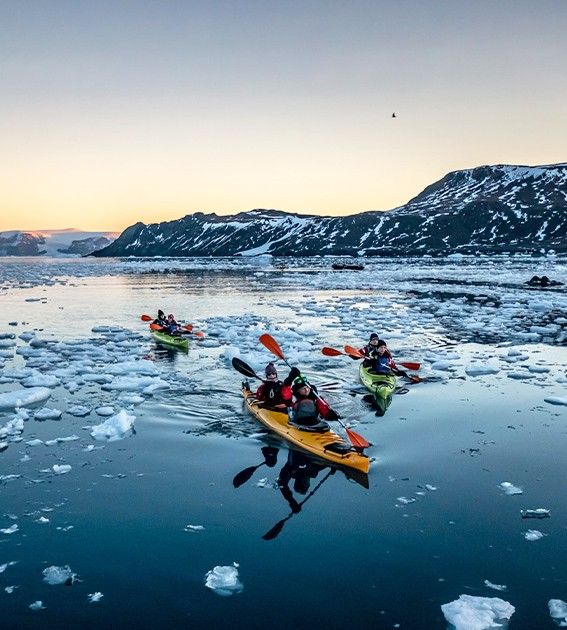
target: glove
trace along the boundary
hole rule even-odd
[[[330,421],[334,421],[338,420],[339,416],[338,415],[334,410],[330,409],[325,419]]]
[[[288,376],[284,381],[284,384],[290,386],[297,377],[301,374],[298,368],[294,367],[292,367]]]

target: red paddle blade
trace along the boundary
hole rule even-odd
[[[141,320],[146,322],[151,321],[154,319],[154,318],[146,314],[142,314],[141,316]]]
[[[417,383],[422,382],[426,379],[424,379],[419,376],[415,374],[412,374],[408,375],[410,380],[413,383]]]
[[[410,370],[419,370],[421,366],[421,364],[416,362],[400,362],[400,365]]]
[[[259,340],[266,348],[280,359],[286,361],[282,350],[277,341],[270,335],[266,333],[260,336]]]
[[[355,348],[351,346],[345,345],[344,348],[345,354],[346,352],[349,356],[353,356],[357,358],[363,358],[364,355],[358,350]]]
[[[196,331],[194,334],[195,337],[201,340],[205,338],[205,333],[201,331]]]
[[[337,356],[345,354],[341,351],[330,347],[323,347],[321,351],[323,355],[328,356]]]
[[[351,443],[355,448],[359,449],[363,449],[369,447],[370,443],[364,438],[360,435],[350,429],[346,428],[346,433]]]
[[[190,332],[192,332],[193,328],[193,326],[192,324],[189,324],[182,326],[182,328]]]
[[[152,324],[154,323],[150,324],[150,329],[153,330],[158,331],[163,330],[163,327],[158,324]]]

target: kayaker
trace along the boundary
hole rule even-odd
[[[292,368],[289,375],[283,382],[278,379],[277,371],[274,363],[270,362],[265,369],[265,375],[266,379],[256,391],[256,398],[262,402],[267,407],[284,408],[292,405],[292,392],[291,385],[294,379],[300,374],[298,368]]]
[[[176,335],[180,334],[180,325],[176,321],[173,314],[169,314],[166,321],[165,328],[167,329],[166,332],[171,335]]]
[[[370,359],[371,363],[370,370],[376,373],[394,374],[397,376],[401,376],[409,378],[409,376],[407,372],[398,368],[395,363],[385,341],[383,340],[378,340],[375,351]]]
[[[359,349],[359,352],[364,355],[363,366],[368,368],[372,367],[374,361],[378,356],[377,350],[379,339],[378,333],[371,333],[368,344],[363,347]]]
[[[157,318],[153,321],[153,324],[156,324],[160,326],[165,327],[167,326],[167,320],[164,312],[160,309],[159,311],[158,309],[158,314]]]
[[[305,377],[300,375],[293,382],[292,390],[294,397],[294,402],[291,411],[291,415],[295,423],[306,426],[312,426],[318,424],[321,418],[332,421],[338,419],[338,415],[330,407],[321,397],[317,395],[316,388],[310,385]]]

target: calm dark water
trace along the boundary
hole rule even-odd
[[[116,356],[122,360],[148,357],[173,385],[135,407],[135,434],[87,453],[84,449],[94,443],[85,427],[103,421],[93,412],[83,419],[64,413],[61,421],[26,421],[22,440],[0,453],[0,475],[23,475],[0,483],[0,529],[18,523],[18,532],[0,535],[0,563],[18,561],[0,574],[0,627],[161,627],[336,628],[446,628],[440,606],[465,594],[503,598],[517,607],[510,628],[554,628],[546,608],[549,598],[567,599],[567,494],[565,490],[567,427],[565,407],[544,403],[547,396],[565,396],[565,347],[542,344],[512,345],[528,355],[527,364],[548,366],[551,371],[527,380],[509,379],[508,347],[462,343],[437,321],[412,314],[412,327],[395,326],[406,300],[405,295],[344,288],[314,288],[292,281],[273,293],[274,275],[256,276],[250,270],[208,273],[201,270],[174,278],[161,274],[96,276],[67,280],[67,284],[7,290],[0,298],[0,332],[31,330],[50,340],[97,340],[91,327],[111,322],[137,332]],[[268,328],[314,380],[337,383],[321,390],[340,411],[357,421],[356,430],[374,443],[368,488],[308,458],[291,454],[244,413],[239,392],[241,377],[228,367],[235,348],[259,370],[271,356],[256,342],[259,333]],[[356,364],[348,359],[324,360],[319,347],[364,341],[361,331],[384,324],[392,331],[391,345],[409,361],[455,353],[454,370],[439,372],[445,380],[412,386],[408,394],[396,396],[384,417],[377,417],[356,386]],[[161,350],[149,338],[138,316],[162,305],[208,332],[205,344],[193,343],[187,354]],[[58,386],[46,406],[66,410],[72,403],[117,405],[118,395],[90,382],[74,393]],[[204,586],[206,571],[238,562],[242,592],[223,598]],[[50,586],[41,581],[44,567],[68,565],[82,579],[71,586]],[[470,362],[489,361],[501,370],[496,374],[471,378],[464,369]],[[551,519],[521,520],[521,508],[550,508]],[[80,439],[52,446],[27,446],[31,438],[46,440],[74,434]],[[358,302],[371,303],[370,323],[354,322]],[[293,476],[284,492],[274,485],[284,465]],[[506,496],[497,486],[506,480],[523,489],[522,495]],[[67,475],[49,475],[39,472],[59,463],[73,466]],[[232,482],[236,474],[251,466],[259,466],[237,489]],[[277,463],[265,464],[263,447],[277,447]],[[25,363],[18,354],[6,360],[0,373]],[[528,528],[546,534],[535,543],[523,539]],[[486,588],[484,580],[508,586],[505,593]],[[105,595],[99,603],[89,603],[87,595],[99,591]],[[28,605],[40,599],[46,610],[31,611]],[[276,538],[265,541],[264,536],[280,522]],[[0,411],[0,427],[14,415]],[[0,393],[16,388],[16,384],[0,384]],[[203,531],[185,531],[188,524],[204,526]],[[394,313],[381,310],[389,300]],[[50,523],[35,522],[42,513]],[[11,595],[3,589],[18,584]],[[103,374],[108,366],[94,365]]]

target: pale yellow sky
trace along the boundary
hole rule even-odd
[[[400,3],[356,2],[348,5],[319,2],[269,4],[184,3],[173,13],[156,3],[136,3],[90,5],[61,1],[54,11],[39,1],[0,7],[0,21],[9,28],[0,48],[0,229],[76,228],[120,231],[132,223],[171,220],[196,211],[226,214],[259,207],[324,214],[346,214],[401,205],[450,170],[497,163],[541,164],[567,161],[567,94],[563,63],[566,57],[567,2],[548,0],[535,7],[529,2],[456,2],[437,8],[408,0]]]

